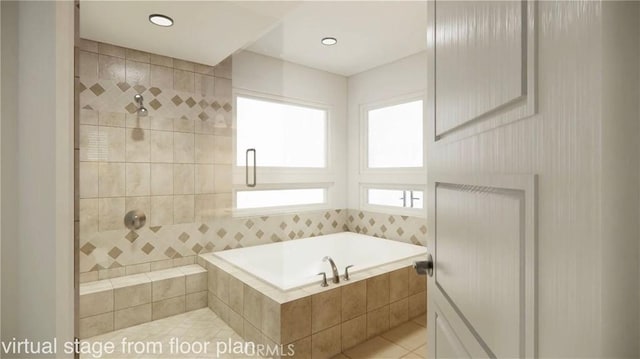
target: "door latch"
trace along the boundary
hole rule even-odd
[[[423,261],[415,261],[413,265],[413,267],[419,275],[425,275],[425,274],[432,278],[433,274],[433,269],[434,265],[433,260],[431,254],[427,254],[427,259]]]

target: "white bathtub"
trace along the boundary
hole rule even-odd
[[[325,272],[330,283],[332,272],[329,263],[322,261],[323,257],[330,256],[334,261],[342,278],[346,265],[354,265],[349,272],[353,273],[427,253],[425,247],[348,232],[334,234],[237,249],[215,252],[214,256],[218,257],[283,291],[301,287],[319,281],[318,272]]]

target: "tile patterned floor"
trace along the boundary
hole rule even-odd
[[[427,358],[427,353],[426,342],[427,338],[426,325],[426,317],[420,317],[415,319],[390,330],[357,346],[347,350],[333,359],[398,359],[403,358],[414,359]]]
[[[226,354],[218,355],[216,350],[218,343],[243,343],[242,338],[238,335],[208,308],[198,310],[93,337],[83,341],[84,345],[91,345],[95,346],[109,342],[114,344],[114,352],[100,356],[96,356],[98,348],[94,347],[93,353],[80,354],[81,359],[110,358],[191,358],[195,359],[206,358],[261,358],[257,356],[250,356],[246,354]],[[335,359],[393,359],[408,358],[413,359],[426,358],[426,317],[419,317],[350,349],[335,357]],[[171,352],[171,338],[177,338],[182,342],[210,343],[207,352],[196,353],[199,349],[193,346],[192,351],[184,353]],[[154,355],[151,348],[143,348],[144,352],[136,353],[136,345],[140,346],[144,343],[161,343],[155,345],[157,349],[162,348],[162,354],[158,349]],[[126,345],[122,345],[124,339]]]

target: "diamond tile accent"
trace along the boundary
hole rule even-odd
[[[212,108],[216,111],[218,111],[221,107],[221,105],[216,101],[214,101],[211,105]]]
[[[185,232],[182,232],[178,238],[181,242],[185,243],[190,237],[190,235]]]
[[[149,104],[154,110],[158,110],[163,105],[156,99],[154,99],[150,101]]]
[[[324,216],[324,218],[328,220],[330,217],[331,219],[331,214],[328,212],[326,212]]]
[[[96,247],[89,242],[85,243],[80,249],[80,251],[87,255],[89,255],[94,251]]]
[[[133,87],[137,92],[141,94],[145,91],[146,91],[146,87],[142,85],[141,85],[137,84],[139,85],[134,85]]]
[[[276,235],[274,233],[271,237],[271,241],[274,242],[279,242],[283,241]]]
[[[217,233],[217,235],[221,238],[225,238],[223,237],[227,234],[227,230],[226,232],[222,227]]]
[[[108,254],[111,258],[115,259],[122,254],[122,250],[121,250],[117,247],[114,246],[108,253]]]
[[[383,224],[380,228],[383,233],[387,231],[387,227]]]
[[[203,248],[199,243],[197,243],[192,247],[192,251],[197,254],[201,252]]]
[[[297,215],[296,214],[293,218],[294,223],[298,223],[300,221],[300,217]]]
[[[171,247],[168,247],[165,251],[164,253],[167,257],[172,258],[176,257],[177,251]]]
[[[358,214],[358,218],[362,220],[364,218],[364,214],[363,212],[359,212]]]
[[[372,217],[369,221],[368,221],[371,226],[375,225],[376,222],[375,221]]]
[[[227,112],[231,112],[232,108],[232,107],[229,103],[225,103],[223,106],[223,109]]]
[[[161,226],[152,226],[148,228],[155,233],[156,233],[163,227]]]
[[[308,218],[305,222],[305,223],[307,227],[311,226],[311,225],[313,222],[309,219]]]
[[[209,229],[209,227],[205,224],[203,224],[198,228],[198,232],[199,231],[203,234],[205,234]]]
[[[287,226],[287,224],[285,222],[281,222],[280,226],[279,226],[283,231]]]
[[[89,88],[94,94],[94,95],[99,96],[105,92],[105,89],[99,84],[97,83],[95,84]]]
[[[262,230],[259,230],[256,232],[256,236],[260,239],[264,236],[264,232]]]
[[[423,225],[423,227],[422,225],[419,229],[422,234],[426,234],[427,232],[427,227]]]
[[[155,247],[149,243],[146,243],[141,249],[144,253],[148,255],[149,254],[155,249]]]
[[[139,236],[135,231],[130,231],[125,237],[129,242],[133,243]]]
[[[396,220],[395,219],[393,216],[389,216],[388,221],[389,223],[394,224]]]
[[[238,232],[234,237],[236,241],[240,241],[243,237],[244,239],[244,235],[242,233]]]
[[[131,88],[131,87],[128,83],[124,82],[121,82],[117,84],[117,86],[122,92],[126,92],[127,90]]]
[[[216,247],[211,242],[207,242],[205,246],[205,250],[208,252],[214,251],[212,250]]]
[[[183,100],[177,95],[176,95],[170,100],[177,106],[178,106],[183,103]]]
[[[184,102],[191,108],[196,105],[196,101],[191,97],[190,97]]]
[[[288,234],[288,235],[290,239],[294,239],[296,237],[296,233],[292,231]]]
[[[209,106],[209,103],[205,100],[203,99],[198,103],[201,108],[203,109]]]
[[[157,96],[162,93],[162,90],[159,88],[155,87],[151,87],[149,90],[149,92],[153,94],[155,96]]]
[[[94,265],[90,270],[91,271],[96,271],[104,269],[104,267],[98,264]]]
[[[250,229],[254,226],[254,222],[250,219],[245,222],[245,227],[248,227],[246,228]]]
[[[138,108],[135,104],[131,102],[124,108],[131,114],[137,113],[136,112]]]
[[[402,235],[404,232],[404,230],[400,227],[395,231],[399,234],[398,235],[402,236]]]
[[[209,116],[204,112],[202,112],[197,116],[201,119],[199,120],[205,121],[209,119]]]
[[[78,89],[78,93],[81,93],[87,89],[87,88],[83,83],[79,82],[77,89]]]

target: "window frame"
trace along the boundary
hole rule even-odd
[[[290,98],[246,90],[234,90],[233,95],[233,127],[237,133],[238,128],[237,123],[237,99],[240,97],[262,101],[283,104],[288,104],[301,107],[305,107],[325,111],[326,115],[325,122],[325,167],[289,167],[267,166],[257,166],[261,169],[266,172],[272,171],[298,173],[312,173],[325,172],[331,170],[333,164],[331,163],[332,153],[331,149],[332,139],[331,131],[332,129],[332,117],[333,107],[328,105],[301,100],[293,98]],[[233,139],[233,145],[234,155],[233,166],[237,168],[244,168],[244,166],[239,165],[237,161],[237,138],[234,134]]]
[[[424,120],[424,108],[426,101],[426,93],[423,91],[406,94],[381,101],[372,102],[360,105],[360,173],[364,175],[369,174],[384,174],[395,173],[418,174],[426,171],[426,141],[427,135]],[[423,123],[422,134],[423,138],[422,155],[422,167],[399,167],[377,168],[372,168],[368,166],[369,162],[369,112],[375,110],[407,103],[416,101],[422,101],[423,107]]]
[[[360,183],[360,207],[362,210],[380,213],[384,213],[417,217],[426,218],[426,197],[427,193],[425,184],[407,184],[373,183]],[[402,207],[373,204],[369,203],[368,194],[368,189],[406,190],[421,191],[423,192],[423,208],[418,208]]]
[[[359,167],[357,184],[359,201],[359,206],[361,210],[394,215],[402,215],[427,218],[427,170],[426,166],[427,156],[427,127],[425,119],[426,109],[426,91],[415,91],[384,99],[360,104],[359,109],[359,159]],[[377,109],[419,100],[423,102],[423,167],[368,168],[368,112]],[[368,192],[369,188],[378,189],[419,190],[423,191],[425,202],[422,209],[389,206],[369,204],[368,199]]]
[[[232,176],[232,217],[238,218],[261,215],[275,215],[297,213],[303,211],[318,211],[332,209],[334,204],[336,178],[334,158],[334,117],[335,109],[333,105],[265,93],[244,89],[234,88],[232,92],[233,109],[232,114],[232,120],[234,131],[232,138],[233,153]],[[325,167],[321,168],[313,167],[275,167],[271,166],[255,167],[258,174],[258,181],[256,187],[246,187],[245,182],[245,165],[238,165],[237,130],[237,101],[238,97],[305,107],[323,110],[326,114],[325,123]],[[324,188],[325,203],[284,206],[279,206],[241,209],[237,209],[237,191],[244,191],[303,189],[310,188]]]

